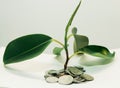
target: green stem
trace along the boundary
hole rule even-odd
[[[68,49],[65,49],[66,53],[66,61],[64,65],[64,72],[67,68],[67,67],[69,60],[69,54]]]
[[[64,44],[59,41],[55,39],[52,39],[53,41],[59,44],[65,49],[66,57],[67,58],[65,63],[64,66],[64,70],[66,70],[69,59],[69,55],[68,50],[69,49],[65,48]]]
[[[52,39],[52,40],[60,45],[64,48],[64,44],[59,41],[55,39]]]
[[[67,40],[69,40],[73,35],[74,34],[70,34],[69,36],[68,34]]]
[[[80,0],[79,4],[78,5],[70,18],[65,29],[65,34],[64,43],[66,50],[67,48],[67,38],[69,27],[70,27],[75,16],[81,4],[82,0]]]
[[[67,47],[68,43],[67,45],[68,39],[68,33],[69,27],[70,27],[75,16],[80,6],[81,2],[81,0],[80,1],[78,5],[70,18],[65,29],[65,33],[64,42],[64,46],[66,54],[66,61],[64,65],[64,70],[66,70],[69,59],[69,58],[68,45]]]
[[[73,56],[74,56],[78,54],[83,54],[83,52],[81,51],[77,51],[79,52],[76,52],[69,57],[70,60]]]

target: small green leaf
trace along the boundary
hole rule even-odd
[[[78,34],[74,35],[74,52],[80,51],[78,50],[88,45],[89,44],[89,40],[88,37],[81,35],[76,35]]]
[[[79,50],[85,53],[89,54],[93,56],[99,57],[107,59],[113,58],[115,56],[115,52],[111,53],[107,48],[103,46],[94,45],[91,45],[87,46]]]
[[[24,36],[16,39],[12,41],[7,45],[4,55],[3,60],[4,64],[8,64],[22,61],[30,59],[42,53],[51,42],[52,38],[46,35],[42,34],[33,34],[25,36]]]
[[[75,27],[72,28],[72,33],[73,35],[77,34],[77,28]]]
[[[71,25],[74,18],[81,4],[82,0],[80,0],[80,1],[75,10],[70,18],[66,27],[66,32],[68,32],[69,28],[70,24]]]
[[[61,51],[64,49],[60,47],[55,47],[53,50],[53,54],[57,55],[61,55]]]
[[[66,26],[65,31],[65,48],[67,48],[67,36],[69,28],[71,25],[76,14],[81,4],[82,0],[80,0],[80,1],[76,8],[75,9],[75,10],[69,20]]]

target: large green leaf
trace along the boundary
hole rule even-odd
[[[42,53],[51,42],[52,38],[46,35],[42,34],[33,34],[25,36],[24,36],[16,39],[12,41],[7,45],[4,55],[3,60],[4,64],[8,64],[22,61],[30,59]]]
[[[80,51],[78,50],[88,45],[89,44],[89,40],[88,37],[81,35],[74,34],[74,45],[73,49],[74,47],[74,52]]]
[[[107,59],[113,58],[115,56],[115,52],[111,53],[107,48],[103,46],[94,45],[91,45],[87,46],[79,50],[85,53],[89,54],[93,56],[99,57]]]

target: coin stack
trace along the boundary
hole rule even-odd
[[[46,72],[44,78],[45,76],[45,80],[49,83],[57,83],[58,81],[59,84],[68,85],[74,83],[80,83],[88,81],[91,81],[95,79],[91,76],[85,73],[85,69],[84,71],[83,67],[77,66],[74,67],[70,66],[64,71],[64,69],[56,70],[50,70]]]

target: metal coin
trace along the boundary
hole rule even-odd
[[[68,67],[69,72],[70,72],[75,75],[77,76],[78,75],[84,74],[82,73],[84,72],[74,67]]]
[[[78,76],[74,78],[73,81],[74,83],[78,83],[85,82],[85,79],[84,79],[79,76]]]
[[[59,78],[55,77],[50,76],[52,77],[47,77],[45,80],[49,83],[55,83],[59,80],[57,79]]]
[[[95,79],[91,76],[87,74],[82,74],[81,77],[88,81],[91,81]]]
[[[48,73],[49,75],[56,76],[58,73],[58,71],[54,70],[49,70]]]
[[[84,72],[85,72],[84,68],[80,66],[75,66],[75,68],[76,68]]]
[[[73,77],[69,75],[65,75],[60,77],[59,76],[58,82],[61,84],[67,85],[72,83],[73,81]]]

